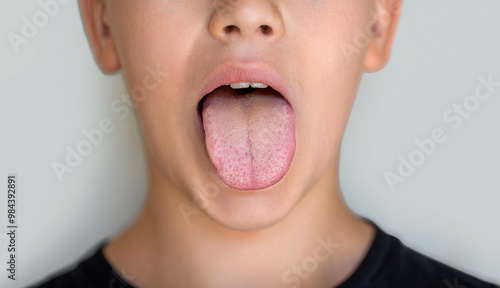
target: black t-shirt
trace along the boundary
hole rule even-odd
[[[425,256],[405,246],[396,238],[386,233],[376,225],[376,236],[367,254],[360,265],[350,277],[337,288],[382,288],[386,287],[403,288],[432,288],[436,287],[443,288],[498,288],[500,287],[481,281]],[[102,253],[103,242],[92,256],[81,262],[72,270],[58,273],[47,280],[37,288],[124,288],[133,287],[116,272],[112,268]]]

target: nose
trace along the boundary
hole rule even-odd
[[[220,0],[215,2],[215,10],[209,25],[209,30],[212,37],[225,42],[232,38],[239,37],[244,39],[263,38],[269,41],[275,41],[282,37],[284,30],[283,20],[278,9],[273,0]]]

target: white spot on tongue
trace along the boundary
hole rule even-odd
[[[257,89],[250,94],[240,95],[229,88],[220,88],[209,94],[203,104],[202,114],[208,154],[222,181],[233,189],[244,190],[254,190],[263,189],[273,185],[283,178],[288,170],[295,152],[295,137],[294,114],[290,105],[280,94],[271,89]]]

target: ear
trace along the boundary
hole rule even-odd
[[[96,62],[104,73],[113,73],[120,69],[121,66],[115,44],[111,34],[105,0],[79,0],[81,15],[83,22]]]
[[[383,68],[389,60],[391,53],[393,41],[395,36],[401,12],[402,0],[375,0],[375,8],[372,27],[372,37],[368,46],[364,66],[364,70],[368,72],[374,72]]]

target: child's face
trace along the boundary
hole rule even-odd
[[[104,71],[112,71],[121,64],[128,86],[137,103],[137,111],[152,160],[164,175],[164,179],[173,189],[164,193],[178,193],[203,205],[205,213],[220,224],[235,229],[260,229],[282,220],[303,197],[314,192],[319,185],[337,186],[337,172],[340,142],[364,66],[378,70],[376,55],[367,60],[367,45],[360,43],[369,39],[377,3],[390,2],[371,0],[243,0],[239,1],[175,0],[122,1],[108,0],[103,24],[109,23],[112,40],[99,40],[105,55],[99,61]],[[223,132],[206,132],[222,140],[229,127],[247,125],[247,129],[273,131],[282,127],[292,127],[293,136],[268,138],[271,154],[278,153],[279,145],[289,147],[282,153],[292,161],[278,160],[273,165],[281,165],[274,182],[255,180],[261,185],[247,186],[265,190],[241,190],[229,174],[235,167],[229,168],[216,163],[209,154],[232,153],[228,148],[217,150],[206,145],[205,125],[198,104],[206,94],[226,82],[264,82],[283,93],[293,111],[291,120],[283,120],[283,113],[262,102],[245,115],[239,102],[215,108],[215,130],[220,128]],[[264,110],[279,115],[275,123],[249,123],[263,118]],[[213,79],[225,71],[237,78]],[[106,29],[101,27],[97,33],[106,39]],[[373,49],[385,49],[382,44],[372,43]],[[227,87],[218,94],[232,93]],[[229,177],[222,182],[220,175]],[[264,145],[257,140],[253,145]],[[221,118],[220,110],[227,113]],[[118,57],[113,56],[115,46]],[[235,165],[245,165],[227,160]],[[244,121],[245,116],[254,120]],[[229,143],[239,144],[237,139]]]

